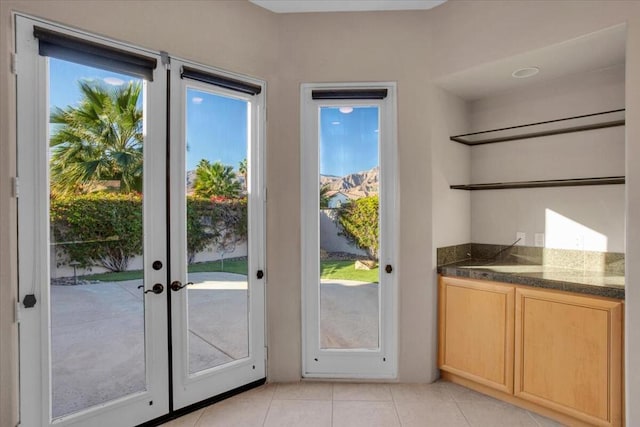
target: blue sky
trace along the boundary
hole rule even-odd
[[[187,88],[187,169],[192,171],[203,157],[213,162],[218,161],[231,166],[237,171],[239,162],[247,157],[247,109],[249,104],[245,101],[216,95],[191,88]],[[320,174],[341,176],[370,169],[378,165],[378,107],[354,107],[352,112],[346,114],[337,107],[322,107],[320,113]],[[132,77],[56,59],[50,57],[50,105],[64,108],[68,105],[75,105],[80,99],[78,80],[98,80],[115,86],[137,80]]]
[[[320,174],[327,175],[343,176],[356,172],[369,170],[378,165],[378,137],[379,121],[378,114],[380,110],[376,107],[353,107],[352,111],[346,114],[337,107],[322,107],[320,111]],[[341,110],[348,112],[349,108]]]

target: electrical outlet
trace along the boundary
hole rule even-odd
[[[516,232],[516,239],[517,241],[516,246],[525,246],[526,240],[526,233],[524,232]]]
[[[534,238],[535,239],[535,243],[534,243],[536,247],[544,247],[545,245],[545,234],[543,233],[535,233]]]

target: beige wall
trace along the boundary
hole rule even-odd
[[[629,14],[628,28],[626,70],[626,106],[627,110],[626,141],[626,244],[626,283],[626,331],[625,342],[626,346],[625,357],[626,366],[625,373],[627,402],[626,403],[626,420],[628,426],[640,425],[640,370],[638,366],[640,359],[640,329],[636,326],[640,324],[640,255],[640,96],[640,3],[636,3],[634,12]]]
[[[471,168],[471,147],[453,142],[448,137],[455,135],[463,134],[469,132],[469,103],[457,96],[437,86],[433,86],[433,90],[431,98],[432,106],[430,119],[432,124],[431,144],[432,148],[433,201],[432,205],[433,217],[433,239],[434,257],[436,248],[467,243],[471,242],[471,192],[450,189],[450,185],[470,182]]]
[[[476,191],[471,194],[471,241],[480,243],[510,244],[515,241],[517,231],[526,232],[525,245],[534,246],[534,233],[546,233],[548,247],[581,250],[623,252],[625,239],[624,212],[625,190],[623,185],[608,186],[494,191]],[[623,176],[625,172],[625,127],[615,127],[590,131],[476,146],[471,149],[471,183],[596,177],[603,176]],[[471,132],[624,108],[625,102],[625,82],[624,63],[618,66],[576,74],[491,95],[470,103]],[[557,235],[557,224],[546,219],[547,208],[584,227],[575,231],[575,235]],[[563,222],[562,229],[568,231]]]
[[[268,143],[267,152],[269,197],[267,213],[268,257],[268,279],[267,300],[269,356],[268,376],[273,380],[298,380],[301,371],[299,185],[299,84],[303,82],[349,81],[398,81],[398,116],[400,216],[398,277],[400,297],[400,379],[404,381],[429,381],[435,377],[435,286],[432,269],[425,267],[425,259],[432,259],[432,205],[440,201],[433,198],[431,166],[434,161],[431,145],[433,120],[436,116],[430,100],[439,95],[430,82],[432,76],[439,76],[555,43],[632,19],[628,31],[636,50],[627,57],[627,115],[629,123],[640,123],[640,81],[629,75],[640,75],[640,2],[478,2],[451,1],[431,11],[378,13],[275,15],[242,1],[192,2],[131,1],[123,2],[1,1],[0,68],[0,244],[0,425],[12,426],[16,420],[16,390],[15,327],[12,323],[15,280],[15,204],[9,193],[8,178],[14,174],[13,77],[6,72],[11,45],[10,10],[18,10],[197,61],[266,79],[268,83]],[[639,137],[628,138],[638,134],[637,125],[627,125],[628,214],[627,221],[627,258],[633,261],[640,257],[640,199],[640,170],[629,167],[640,160]],[[629,424],[640,423],[640,377],[628,368]],[[640,355],[640,336],[628,332],[629,357],[636,361]],[[628,268],[628,281],[640,281],[640,267]],[[627,300],[627,306],[640,313],[638,297]]]
[[[279,204],[286,206],[286,218],[276,219],[290,225],[289,234],[296,246],[285,245],[289,258],[271,257],[269,275],[269,326],[270,356],[283,362],[269,364],[271,374],[279,378],[296,379],[301,369],[300,281],[299,250],[299,150],[299,84],[306,82],[397,81],[398,87],[399,213],[400,248],[398,271],[400,320],[399,373],[403,381],[425,381],[435,378],[434,329],[428,326],[435,324],[435,306],[424,302],[434,300],[433,289],[425,283],[424,259],[429,259],[431,251],[430,210],[423,208],[430,205],[430,172],[423,166],[430,163],[429,126],[425,118],[428,111],[427,72],[428,68],[424,13],[399,12],[395,13],[319,14],[294,14],[282,16],[280,34],[280,59],[283,65],[279,75],[278,108],[269,112],[269,119],[281,124],[273,137],[283,143],[269,150],[269,164],[281,163],[280,157],[290,159],[286,169],[279,169],[277,180],[286,186],[282,188],[272,182],[270,197],[275,192]],[[286,306],[281,305],[282,298],[290,303]],[[272,316],[276,310],[278,318]]]

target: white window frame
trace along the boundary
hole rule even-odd
[[[303,376],[322,378],[352,378],[391,379],[397,377],[398,355],[398,317],[397,274],[395,270],[397,263],[397,223],[396,218],[397,204],[397,121],[396,82],[382,82],[378,83],[310,83],[301,85],[301,184],[302,312]],[[376,350],[352,349],[321,349],[319,337],[319,207],[319,107],[359,106],[378,106],[380,117],[379,145],[380,187],[380,272],[380,318],[379,331],[380,347]],[[312,91],[316,89],[387,89],[387,96],[380,100],[312,100]],[[385,265],[390,265],[394,270],[389,274],[384,272]]]

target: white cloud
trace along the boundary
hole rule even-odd
[[[102,80],[106,83],[113,86],[120,86],[124,84],[125,83],[122,79],[115,77],[107,77]]]
[[[192,100],[193,103],[197,105],[201,104],[203,102],[203,98],[201,97],[193,97]]]

